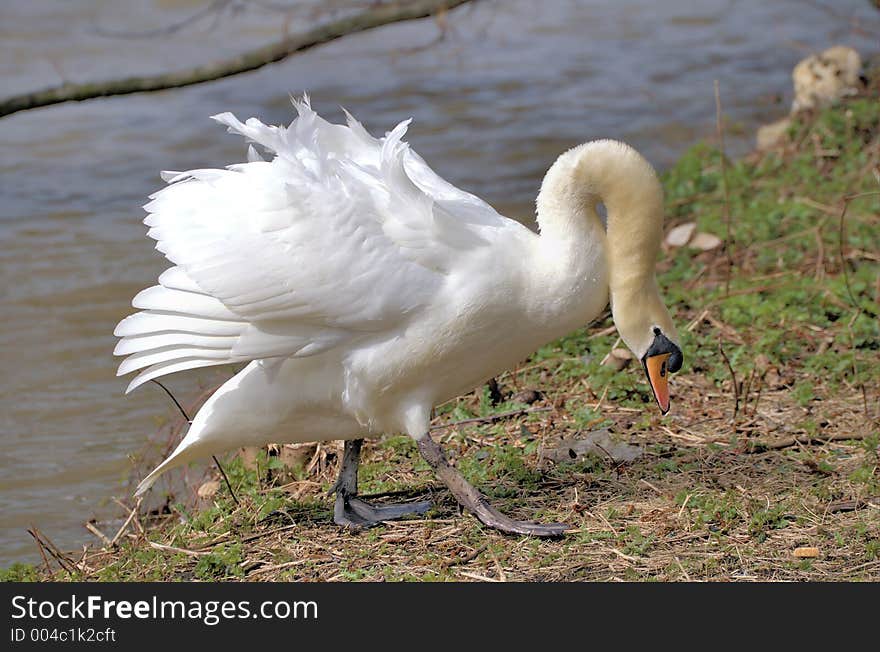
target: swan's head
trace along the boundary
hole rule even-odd
[[[633,294],[612,293],[612,311],[615,323],[621,338],[640,361],[644,369],[661,413],[666,414],[670,407],[670,397],[668,376],[681,368],[683,360],[676,329],[668,312],[660,299],[655,284],[651,283],[649,287]]]
[[[655,276],[655,262],[660,251],[663,232],[663,193],[661,184],[651,164],[634,149],[626,144],[610,140],[598,140],[578,146],[561,155],[545,176],[537,202],[542,237],[553,243],[588,242],[593,245],[602,226],[595,207],[599,201],[605,205],[607,217],[604,244],[613,319],[621,338],[643,365],[660,409],[665,415],[670,405],[668,374],[681,369],[682,357],[677,333],[670,316],[660,297]]]
[[[646,352],[640,358],[644,368],[656,400],[662,413],[666,414],[669,410],[670,404],[670,395],[668,385],[668,374],[676,372],[681,368],[683,359],[682,353],[678,345],[667,337],[658,326],[653,329],[654,337],[653,342]]]

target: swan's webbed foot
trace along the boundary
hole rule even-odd
[[[357,497],[357,476],[360,452],[363,440],[346,440],[340,475],[329,492],[336,494],[334,509],[334,522],[338,525],[351,529],[361,529],[371,527],[386,521],[424,514],[431,508],[432,503],[427,501],[382,505],[374,505]]]
[[[347,495],[341,491],[337,491],[334,509],[334,522],[338,525],[352,529],[359,529],[372,527],[386,521],[424,514],[432,507],[431,501],[425,501],[384,505],[374,505],[355,496]]]
[[[461,505],[473,513],[483,524],[509,534],[530,535],[540,537],[560,537],[571,527],[561,523],[542,524],[533,522],[514,520],[499,512],[490,505],[487,498],[472,486],[447,460],[440,445],[433,441],[428,433],[417,444],[423,457],[434,470],[437,475],[447,486]]]

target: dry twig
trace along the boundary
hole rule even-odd
[[[762,452],[766,450],[777,450],[794,446],[799,444],[806,445],[820,445],[833,441],[864,440],[868,433],[848,433],[834,433],[821,436],[802,435],[782,438],[774,440],[768,439],[757,439],[749,442],[748,452]]]
[[[730,201],[726,167],[726,160],[721,100],[718,80],[714,80],[714,90],[716,106],[716,129],[719,146],[723,196],[724,194],[723,213],[726,226],[726,238],[725,249],[727,257],[727,266],[725,284],[725,295],[729,294],[731,277],[733,265],[733,247],[730,208]]]
[[[721,343],[721,339],[719,337],[718,348],[719,346],[719,351],[730,373],[732,382],[735,402],[734,403],[734,411],[732,419],[734,435],[736,434],[736,422],[739,410],[740,400],[740,396],[739,387],[735,372],[729,359],[725,352]]]

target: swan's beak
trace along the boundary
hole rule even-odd
[[[668,361],[670,357],[671,353],[664,353],[644,358],[644,364],[647,376],[656,400],[661,411],[664,415],[669,411],[670,405],[670,399],[668,381]]]

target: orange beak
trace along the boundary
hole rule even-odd
[[[670,399],[668,383],[668,374],[667,363],[670,356],[669,352],[649,357],[644,360],[645,369],[656,400],[661,411],[664,415],[669,411],[670,405]]]

